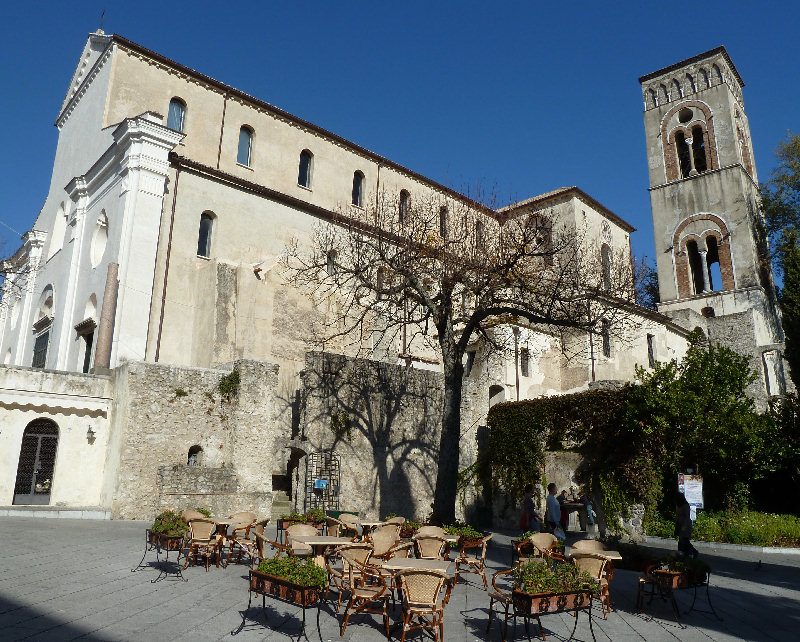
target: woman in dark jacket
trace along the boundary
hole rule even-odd
[[[691,558],[697,557],[698,553],[690,541],[693,529],[693,523],[691,519],[691,513],[690,506],[683,493],[678,493],[676,497],[677,520],[678,540],[678,548],[679,552]]]

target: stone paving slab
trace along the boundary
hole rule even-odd
[[[5,545],[0,564],[0,641],[37,640],[52,642],[72,640],[164,640],[194,642],[214,641],[291,640],[299,639],[301,608],[266,599],[267,627],[259,600],[254,600],[242,632],[233,638],[229,632],[239,626],[247,601],[247,565],[232,565],[226,568],[191,567],[185,571],[186,582],[171,578],[152,584],[159,573],[153,566],[131,573],[143,553],[145,522],[0,517],[0,539]],[[738,640],[800,640],[800,556],[747,550],[724,550],[705,546],[701,554],[713,568],[711,598],[721,621],[708,614],[695,612],[681,616],[686,628],[678,626],[670,606],[657,598],[639,615],[634,610],[639,573],[617,569],[610,588],[616,609],[605,620],[595,607],[592,622],[596,640],[653,640],[715,642]],[[485,633],[489,600],[478,575],[464,575],[455,588],[445,612],[445,640],[501,640],[502,621],[495,619],[489,634]],[[321,607],[319,633],[316,626],[316,609],[308,609],[306,632],[310,640],[359,642],[384,639],[379,616],[354,616],[342,638],[333,604]],[[488,552],[487,565],[493,572],[507,567],[511,559],[510,536],[497,533]],[[566,640],[572,628],[573,615],[557,614],[541,618],[548,640]],[[581,612],[575,639],[591,640],[587,615]],[[682,613],[690,607],[691,591],[679,591],[677,597]],[[521,618],[514,636],[510,625],[508,639],[527,640]],[[700,595],[696,606],[706,610],[705,595]],[[399,608],[390,615],[392,624],[399,622]],[[418,631],[407,640],[429,639]],[[533,622],[529,630],[535,639],[539,631]],[[660,544],[674,549],[674,541]],[[149,553],[145,563],[155,559]]]

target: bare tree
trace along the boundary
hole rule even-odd
[[[378,193],[373,206],[338,213],[334,222],[316,225],[310,243],[295,239],[288,247],[283,264],[292,283],[308,292],[319,310],[324,310],[317,337],[322,344],[360,352],[374,345],[376,336],[397,347],[400,354],[434,349],[441,361],[445,391],[432,519],[442,524],[454,520],[459,459],[460,413],[465,354],[470,344],[478,339],[497,349],[511,333],[500,330],[504,325],[524,325],[556,332],[566,329],[597,334],[619,326],[630,313],[633,290],[630,260],[602,258],[585,231],[531,212],[508,215],[471,200],[434,193],[411,200],[406,192],[398,194]]]

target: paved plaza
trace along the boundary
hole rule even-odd
[[[159,572],[151,567],[132,573],[142,554],[145,522],[80,520],[0,517],[0,537],[4,551],[0,566],[0,640],[189,640],[196,642],[207,640],[298,640],[301,610],[267,598],[268,629],[259,603],[249,611],[245,628],[234,638],[229,633],[240,624],[247,601],[247,565],[222,568],[191,567],[185,572],[186,582],[171,578],[151,584]],[[800,556],[703,549],[703,558],[713,567],[711,598],[721,621],[708,614],[696,612],[681,617],[687,628],[679,628],[668,605],[657,598],[641,615],[634,612],[638,573],[618,569],[610,587],[616,610],[604,621],[599,609],[593,610],[594,631],[597,641],[616,640],[724,641],[729,640],[795,640],[800,638]],[[445,640],[500,640],[502,627],[496,620],[489,635],[485,633],[489,600],[477,575],[466,575],[458,583],[446,608]],[[378,616],[360,615],[352,618],[344,637],[340,639],[335,611],[326,604],[320,614],[320,635],[316,627],[316,610],[308,610],[307,632],[309,640],[383,640]],[[508,536],[496,535],[488,554],[488,564],[493,572],[509,565],[511,553]],[[566,640],[572,628],[572,615],[551,615],[542,618],[548,640]],[[586,613],[580,615],[576,639],[591,640]],[[682,612],[690,608],[691,592],[679,591],[678,599]],[[514,639],[509,629],[509,639],[527,640],[521,619]],[[406,638],[410,640],[429,639],[418,631]],[[399,621],[399,608],[391,613],[392,623]],[[704,598],[698,597],[699,608],[707,608]],[[536,637],[536,626],[531,625],[531,636]],[[274,528],[267,533],[274,538]]]

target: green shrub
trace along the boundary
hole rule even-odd
[[[800,547],[800,518],[792,515],[782,515],[749,511],[742,511],[733,513],[699,511],[695,522],[692,538],[699,541],[720,542],[736,544],[776,547]],[[675,532],[666,532],[667,519],[657,514],[646,523],[646,532],[650,535],[672,538]],[[659,525],[664,525],[665,530],[659,532]]]
[[[230,402],[238,393],[240,378],[239,370],[234,369],[231,373],[222,376],[218,383],[218,389],[223,400]]]
[[[584,589],[597,590],[597,583],[588,572],[580,570],[575,566],[570,564],[555,564],[551,565],[542,560],[530,560],[517,567],[512,574],[515,579],[515,588],[526,593],[534,594],[572,591]]]
[[[646,534],[651,536],[667,538],[674,538],[676,525],[674,519],[669,519],[653,511],[648,511],[643,524]]]
[[[183,519],[179,513],[169,510],[165,510],[156,517],[150,529],[152,532],[161,534],[167,536],[184,536],[188,530],[188,525]]]
[[[460,523],[456,523],[444,526],[445,532],[450,535],[457,535],[466,538],[482,538],[484,535],[472,526]]]
[[[313,586],[324,588],[327,583],[327,575],[325,570],[320,567],[310,558],[291,557],[278,557],[261,560],[257,571],[280,578],[297,585],[306,587]]]
[[[193,509],[207,517],[211,517],[211,512],[209,509],[201,507],[196,507],[198,508]]]

